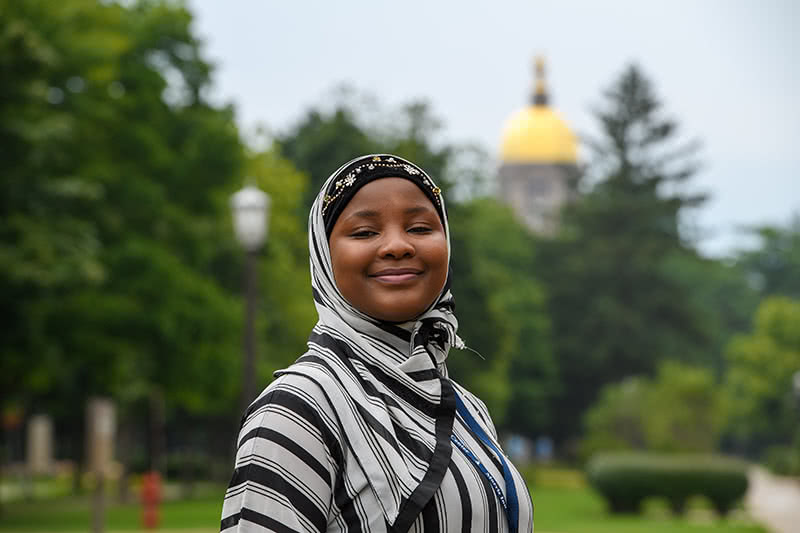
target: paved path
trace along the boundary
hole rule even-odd
[[[745,499],[745,504],[750,514],[768,528],[772,533],[800,533],[800,483],[794,480],[778,477],[759,467],[753,467],[749,473],[749,487]]]

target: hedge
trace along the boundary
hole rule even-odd
[[[587,465],[587,477],[590,484],[605,498],[611,512],[639,512],[644,499],[650,497],[665,497],[675,513],[682,513],[689,498],[698,495],[707,497],[720,515],[726,514],[745,493],[748,485],[747,476],[747,464],[742,461],[725,457],[709,455],[667,455],[646,453],[619,452],[594,455]]]

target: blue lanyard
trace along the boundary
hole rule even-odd
[[[495,479],[475,455],[467,449],[465,445],[455,434],[451,435],[451,441],[462,451],[487,479],[497,495],[506,515],[511,533],[517,533],[518,525],[519,508],[515,484],[509,467],[504,455],[480,426],[468,410],[456,391],[455,395],[457,406],[457,410],[464,420],[471,431],[487,446],[494,451],[501,462],[507,497],[504,497],[502,491]]]

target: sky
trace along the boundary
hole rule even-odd
[[[552,106],[578,135],[591,135],[597,132],[591,109],[601,103],[601,95],[627,65],[635,61],[650,78],[666,112],[679,122],[683,138],[701,140],[703,168],[689,183],[691,190],[707,193],[710,199],[689,218],[701,231],[700,249],[708,255],[722,256],[754,243],[743,234],[742,227],[763,224],[787,224],[794,213],[800,215],[800,73],[800,3],[792,0],[542,1],[358,0],[287,2],[263,0],[188,0],[206,55],[216,66],[212,99],[235,105],[238,123],[248,132],[260,124],[276,134],[291,129],[310,107],[326,106],[336,87],[344,83],[375,97],[385,110],[413,100],[426,100],[445,125],[441,137],[453,143],[478,142],[496,159],[504,122],[514,112],[527,104],[533,80],[532,61],[537,53],[546,56]]]

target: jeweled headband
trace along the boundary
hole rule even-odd
[[[380,178],[397,177],[409,180],[416,184],[431,201],[443,222],[444,216],[442,209],[441,190],[422,169],[412,163],[397,156],[389,154],[379,154],[366,156],[354,160],[341,169],[330,183],[323,202],[322,213],[327,236],[330,236],[336,221],[345,207],[360,188],[370,182]]]

